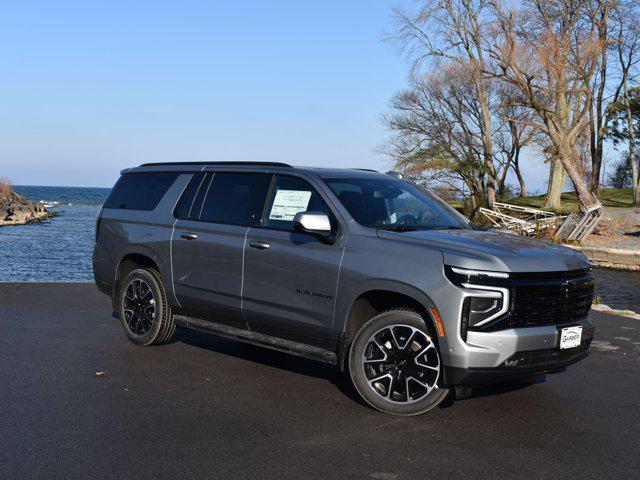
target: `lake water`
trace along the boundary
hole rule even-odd
[[[628,309],[640,313],[640,272],[630,272],[613,270],[609,269],[597,268],[593,272],[596,282],[596,289],[595,294],[600,297],[601,303],[605,304],[616,309]]]
[[[104,188],[52,187],[34,186],[14,186],[15,191],[35,201],[42,201],[49,210],[56,212],[57,216],[40,223],[0,228],[0,256],[1,260],[0,281],[58,281],[65,282],[93,280],[91,260],[94,241],[95,220],[110,189]]]
[[[95,220],[110,189],[102,188],[15,186],[15,190],[33,200],[41,201],[59,215],[44,223],[0,228],[0,281],[93,281],[91,259],[94,241]],[[624,272],[602,269],[593,269],[596,280],[596,295],[600,296],[601,302],[614,308],[629,309],[640,312],[640,272]]]

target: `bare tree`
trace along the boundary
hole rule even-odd
[[[488,87],[489,76],[486,72],[489,68],[485,47],[485,35],[488,22],[487,14],[489,5],[488,0],[437,0],[433,2],[423,2],[416,12],[399,9],[395,11],[399,25],[398,33],[393,37],[414,60],[414,71],[427,62],[433,66],[444,60],[464,66],[472,80],[482,119],[481,127],[482,157],[487,177],[486,184],[487,200],[490,206],[495,200],[495,193],[498,176],[494,165],[493,142],[493,130]]]
[[[587,20],[593,23],[600,47],[598,64],[593,75],[591,89],[592,93],[589,108],[589,134],[591,163],[590,167],[591,173],[591,192],[597,196],[599,192],[601,168],[602,168],[603,150],[607,124],[606,119],[607,87],[610,82],[609,75],[609,56],[615,41],[610,24],[612,16],[616,14],[619,6],[619,0],[592,0],[585,5]]]
[[[512,170],[515,175],[519,185],[519,196],[522,198],[526,196],[526,186],[521,167],[521,155],[523,148],[533,143],[537,133],[535,129],[529,124],[533,119],[533,112],[529,109],[515,105],[514,91],[509,84],[499,84],[499,111],[495,113],[498,117],[495,142],[497,149],[496,156],[501,167],[501,173],[498,183],[499,195],[503,196],[508,172]]]
[[[586,16],[587,0],[532,0],[519,9],[506,10],[494,3],[496,17],[495,30],[496,41],[490,45],[491,57],[497,62],[499,79],[512,85],[520,94],[513,104],[529,108],[538,113],[535,120],[516,120],[533,127],[547,135],[552,148],[552,157],[557,158],[575,186],[580,203],[585,207],[598,202],[588,187],[584,177],[585,173],[577,149],[577,143],[588,125],[588,116],[592,98],[591,83],[602,48],[595,25]],[[551,172],[558,170],[555,165]]]
[[[630,2],[622,2],[616,12],[616,49],[621,78],[615,92],[613,101],[607,113],[609,118],[613,118],[623,109],[626,122],[626,131],[624,135],[618,135],[618,139],[625,137],[628,141],[629,159],[632,175],[633,206],[638,206],[640,202],[640,180],[638,172],[638,164],[635,151],[634,113],[632,108],[629,81],[632,71],[640,60],[640,17],[637,10],[637,5],[635,1]]]
[[[392,133],[383,150],[395,160],[396,166],[413,179],[434,187],[445,185],[451,190],[457,190],[460,195],[466,196],[465,189],[469,192],[471,203],[474,209],[481,206],[484,202],[488,175],[484,164],[483,133],[484,117],[468,67],[458,63],[442,62],[438,71],[428,74],[414,74],[411,78],[410,88],[395,95],[391,103],[391,111],[383,120]],[[520,166],[520,156],[523,148],[531,142],[535,132],[533,128],[513,120],[529,118],[530,112],[525,109],[509,105],[507,101],[512,94],[493,80],[487,84],[490,113],[494,125],[492,142],[494,147],[495,184],[499,195],[506,194],[506,183],[508,172],[513,170],[519,180],[521,196],[525,194],[526,188]]]
[[[410,88],[395,95],[391,102],[391,111],[382,119],[392,134],[382,150],[395,159],[396,165],[414,180],[458,190],[460,194],[464,194],[463,184],[467,187],[473,209],[480,207],[485,197],[485,173],[480,124],[481,114],[475,96],[474,82],[469,82],[466,70],[458,64],[449,64],[436,73],[428,74],[414,74],[411,79]]]

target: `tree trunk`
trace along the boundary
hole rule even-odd
[[[526,187],[524,179],[519,169],[515,171],[517,179],[519,183],[519,187],[520,191],[519,193],[519,197],[522,198],[526,197]]]
[[[520,190],[519,195],[520,199],[526,197],[526,188],[524,179],[520,170],[520,166],[519,161],[521,147],[518,144],[515,149],[514,156],[513,168],[518,181]]]
[[[637,207],[640,203],[640,185],[638,175],[638,164],[635,153],[635,136],[633,120],[629,99],[627,93],[627,83],[625,77],[624,86],[624,100],[626,113],[627,125],[629,136],[629,154],[632,170],[632,205]]]
[[[597,140],[595,121],[595,116],[593,107],[593,103],[592,103],[589,110],[589,138],[591,161],[591,191],[597,195],[599,180],[599,176],[596,172],[600,170],[600,160],[598,156],[596,144]]]
[[[548,210],[557,211],[561,209],[561,196],[563,187],[566,180],[566,172],[559,158],[555,157],[552,161],[550,172],[547,196],[547,199],[543,207],[544,209]]]
[[[585,181],[582,169],[577,154],[574,147],[564,142],[558,142],[558,148],[559,158],[562,163],[562,165],[573,182],[579,202],[582,207],[587,207],[599,203],[596,197],[592,194]]]
[[[481,104],[484,124],[483,141],[483,151],[485,168],[487,172],[487,181],[486,186],[487,202],[490,208],[492,207],[496,200],[496,176],[495,167],[493,161],[493,152],[490,115],[488,109],[488,105],[485,105],[485,101],[481,100]]]
[[[604,114],[603,109],[605,89],[607,82],[607,67],[609,51],[607,47],[607,42],[609,35],[609,22],[610,10],[613,6],[608,2],[603,2],[599,20],[597,24],[598,28],[599,39],[602,43],[602,47],[600,53],[600,78],[595,98],[596,108],[596,112],[595,125],[592,124],[595,131],[592,130],[592,145],[591,192],[597,198],[599,193],[603,153],[603,144],[606,125],[604,119]],[[591,110],[593,116],[593,107]]]
[[[597,197],[599,194],[601,180],[601,176],[603,152],[604,128],[601,124],[596,124],[597,129],[594,133],[594,136],[592,140],[592,145],[591,152],[592,156],[591,169],[591,184],[590,189],[593,195]],[[600,111],[601,107],[597,109]]]

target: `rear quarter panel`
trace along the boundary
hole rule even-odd
[[[173,210],[182,192],[191,178],[192,174],[181,174],[175,181],[154,210],[150,211],[110,209],[103,209],[101,223],[94,250],[93,261],[95,281],[101,290],[112,290],[115,281],[118,266],[124,257],[130,254],[140,254],[151,258],[157,266],[163,279],[169,302],[175,305],[175,299],[171,277],[171,237],[175,219],[173,215]]]

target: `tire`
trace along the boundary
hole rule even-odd
[[[121,322],[128,339],[135,344],[145,346],[162,344],[170,341],[175,332],[176,328],[171,309],[168,303],[160,274],[154,269],[136,269],[127,274],[120,284],[122,285],[118,294],[118,309]]]
[[[366,323],[355,336],[349,351],[349,370],[352,381],[360,396],[373,408],[389,414],[405,416],[419,415],[437,407],[445,398],[450,390],[438,386],[442,376],[442,363],[435,335],[417,312],[406,309],[392,309],[379,314]]]

